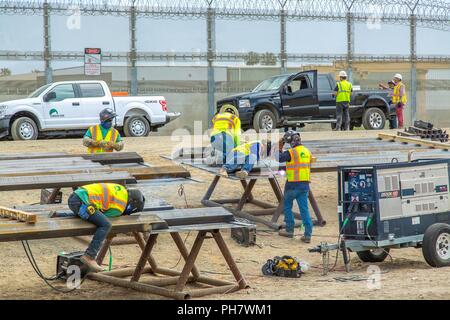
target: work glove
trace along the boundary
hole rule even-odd
[[[104,149],[108,149],[108,147],[109,149],[108,144],[110,142],[103,140],[99,142],[99,147],[103,148]]]

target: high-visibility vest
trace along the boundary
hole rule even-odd
[[[238,152],[243,154],[246,156],[250,155],[251,149],[253,145],[258,144],[261,142],[259,141],[253,141],[251,142],[246,143],[239,145],[239,146],[232,149],[233,152]]]
[[[352,84],[346,80],[342,80],[338,82],[337,83],[338,91],[336,97],[336,102],[350,102],[351,100]]]
[[[300,145],[295,147],[288,150],[290,154],[291,160],[286,163],[286,174],[288,182],[310,182],[311,160],[311,154],[309,150],[304,146]]]
[[[233,114],[226,112],[224,113],[220,113],[215,116],[212,120],[213,126],[213,131],[216,132],[222,132],[226,131],[233,132],[236,126],[236,121],[240,120],[239,119],[239,118]]]
[[[406,90],[404,85],[402,82],[398,82],[394,88],[392,98],[392,103],[395,104],[401,103],[404,105],[406,104],[407,100],[406,94]],[[401,95],[401,88],[403,88],[403,95]]]
[[[96,125],[89,128],[89,130],[91,134],[92,139],[95,141],[103,141],[101,140],[109,141],[115,144],[119,136],[119,132],[114,128],[111,128],[108,132],[106,136],[107,137],[103,137],[100,125]],[[104,150],[103,148],[99,147],[89,147],[88,149],[88,153],[95,153],[112,152],[112,150]]]
[[[89,199],[90,204],[94,206],[98,210],[104,212],[110,209],[117,209],[123,213],[125,211],[128,201],[128,191],[122,185],[110,183],[98,183],[82,186],[81,188],[87,191]]]

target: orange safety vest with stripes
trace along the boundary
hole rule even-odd
[[[106,135],[106,137],[103,137],[102,132],[99,123],[99,125],[93,126],[89,128],[90,133],[93,140],[96,141],[100,141],[104,140],[109,142],[116,143],[119,136],[119,132],[114,128],[111,128]],[[97,147],[90,146],[92,147],[88,147],[88,153],[96,153],[111,152],[114,150],[106,150],[99,146]]]
[[[125,210],[128,203],[128,191],[122,185],[110,183],[98,183],[82,186],[81,188],[85,190],[88,194],[89,201],[96,209],[100,211],[105,212],[110,209],[116,209],[123,213]]]
[[[401,103],[404,105],[406,104],[407,100],[405,89],[405,85],[401,82],[400,82],[396,84],[393,91],[392,99],[392,103],[395,104]],[[401,88],[403,92],[402,93],[404,94],[401,94]]]
[[[288,182],[310,182],[311,162],[311,154],[309,150],[305,147],[301,145],[294,147],[288,150],[290,154],[291,160],[286,163],[286,174]]]

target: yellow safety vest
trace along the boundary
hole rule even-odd
[[[301,145],[294,148],[288,150],[290,154],[291,160],[286,163],[286,174],[288,182],[310,182],[311,160],[311,154],[309,150]]]
[[[336,102],[350,102],[351,100],[352,84],[346,80],[342,80],[342,81],[337,82],[338,92],[336,96]]]
[[[226,112],[227,113],[220,113],[215,116],[212,120],[213,126],[213,130],[216,131],[220,132],[227,131],[232,131],[234,130],[236,126],[236,121],[240,119],[236,116],[230,113]]]
[[[117,209],[123,213],[125,211],[128,201],[128,191],[122,185],[110,183],[98,183],[82,186],[81,188],[87,191],[90,203],[98,210],[104,212],[110,209]]]
[[[109,142],[116,143],[117,140],[119,135],[118,131],[114,128],[110,129],[105,137],[102,136],[102,132],[100,126],[101,125],[96,125],[89,128],[89,130],[91,134],[92,139],[95,141],[100,141],[104,140]],[[99,147],[89,147],[88,149],[88,153],[95,153],[112,152],[112,150],[104,150],[103,148]]]
[[[248,156],[250,154],[251,148],[254,144],[260,143],[260,141],[253,141],[251,142],[246,143],[239,145],[239,146],[232,149],[233,152],[238,152],[243,154],[246,156]]]
[[[402,82],[398,82],[394,88],[392,98],[392,103],[395,104],[401,103],[404,105],[406,104],[407,100],[406,94],[406,90],[404,85]],[[402,87],[403,89],[403,95],[400,94],[400,91]]]

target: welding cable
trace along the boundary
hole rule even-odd
[[[64,290],[60,288],[58,288],[52,285],[49,281],[53,281],[59,279],[62,275],[63,274],[58,274],[52,277],[45,277],[40,270],[34,258],[34,256],[30,247],[28,243],[28,241],[21,241],[23,247],[27,257],[31,265],[38,276],[51,288],[56,291],[60,293],[70,293],[79,288],[83,283],[87,277],[87,273],[82,279],[81,278],[80,285],[74,288],[68,290]]]
[[[369,217],[369,218],[366,225],[366,233],[370,241],[377,247],[378,247],[378,244],[376,243],[369,233],[369,226],[370,226],[372,221],[372,217]],[[391,264],[392,262],[393,264],[393,258],[389,252],[382,247],[379,247],[381,249],[389,256]]]

